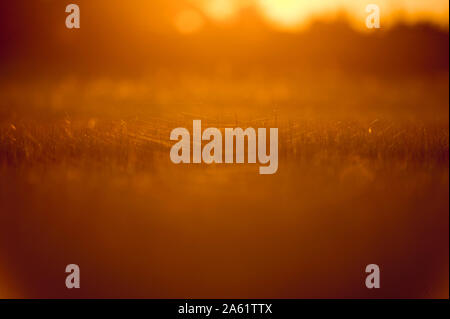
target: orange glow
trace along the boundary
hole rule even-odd
[[[366,16],[365,7],[374,1],[344,0],[322,0],[318,1],[296,0],[256,0],[263,14],[269,21],[274,22],[276,26],[288,28],[296,27],[304,24],[317,17],[322,17],[328,15],[333,15],[342,11],[346,13],[356,26],[363,27],[363,22]],[[383,21],[385,25],[389,25],[399,19],[413,22],[421,20],[425,20],[432,21],[439,24],[448,25],[448,18],[449,6],[448,1],[439,0],[425,1],[419,1],[415,0],[403,2],[404,1],[393,1],[381,0],[376,3],[380,8]]]
[[[270,20],[275,22],[281,26],[290,27],[295,26],[303,22],[312,16],[321,12],[330,6],[330,1],[310,1],[288,0],[259,0],[259,4],[265,16]]]
[[[204,21],[200,14],[193,10],[186,10],[177,14],[175,17],[174,23],[177,30],[181,33],[182,33],[186,34],[195,32],[202,28],[203,24],[204,26]]]
[[[236,16],[243,8],[252,6],[258,10],[267,21],[277,28],[288,29],[295,29],[306,24],[315,18],[321,18],[329,16],[334,16],[340,12],[345,12],[357,28],[363,28],[366,15],[365,7],[374,2],[367,0],[318,0],[314,1],[304,0],[249,0],[245,1],[227,0],[192,0],[206,15],[216,21],[225,21]],[[419,0],[401,1],[397,0],[380,0],[375,3],[381,8],[382,20],[384,25],[391,25],[400,19],[409,22],[414,22],[424,20],[430,21],[442,25],[448,25],[448,18],[449,6],[448,1],[442,0],[421,1]]]
[[[449,292],[449,31],[431,24],[448,25],[448,3],[441,0],[123,0],[75,0],[81,9],[81,29],[66,29],[63,0],[4,1],[0,14],[0,298],[201,298],[265,298],[335,298],[339,299],[448,298]],[[170,136],[178,128],[186,128],[189,136],[189,161],[177,165],[170,159],[176,141]],[[259,175],[260,153],[272,155],[271,128],[278,129],[278,168],[275,174]],[[233,158],[227,161],[226,128],[266,132],[266,143],[259,137],[253,153],[249,137],[233,138]],[[81,289],[67,289],[65,268],[71,263],[81,266]],[[381,267],[381,289],[367,289],[365,268],[373,263]],[[366,32],[367,3],[380,5],[381,27]],[[208,144],[215,153],[222,150],[221,159],[207,165],[204,160]],[[238,164],[238,143],[244,147],[244,160]],[[194,144],[203,159],[194,165]],[[206,129],[216,133],[207,141]],[[192,124],[201,120],[200,131]]]
[[[206,1],[204,5],[205,11],[208,15],[214,19],[218,20],[222,20],[227,19],[233,16],[237,10],[237,6],[235,2],[230,0],[209,0],[211,1]]]

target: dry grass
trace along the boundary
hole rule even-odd
[[[159,160],[154,157],[167,157],[172,143],[169,139],[170,130],[176,127],[192,128],[192,120],[168,121],[157,118],[149,120],[104,120],[98,119],[76,120],[63,119],[52,123],[38,123],[31,121],[22,121],[3,125],[0,129],[0,151],[2,155],[2,164],[4,168],[26,166],[67,164],[76,166],[81,165],[94,165],[110,167],[139,169],[151,167]],[[282,161],[346,161],[355,157],[372,162],[377,165],[399,163],[406,166],[431,168],[445,166],[449,159],[449,142],[448,125],[443,123],[398,123],[376,119],[370,122],[352,121],[288,120],[284,121],[274,118],[262,120],[224,124],[221,120],[203,120],[203,128],[222,126],[222,128],[238,126],[247,127],[279,127],[280,133],[279,153]]]

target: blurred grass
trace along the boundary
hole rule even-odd
[[[65,119],[49,123],[38,123],[31,121],[21,121],[0,127],[0,151],[2,155],[1,165],[4,169],[24,166],[65,164],[77,166],[115,167],[119,169],[139,169],[150,168],[159,162],[164,162],[169,153],[172,144],[168,137],[172,128],[179,127],[192,128],[192,121],[184,120],[168,122],[160,119],[146,120],[104,120],[100,119],[74,120]],[[345,161],[355,157],[373,162],[374,164],[391,166],[397,163],[413,167],[445,167],[449,158],[449,146],[448,125],[441,123],[437,124],[421,123],[398,123],[391,121],[374,120],[370,122],[317,120],[286,120],[270,118],[264,120],[236,123],[242,127],[280,127],[279,150],[281,162],[302,161],[311,163]],[[225,125],[221,129],[225,127],[234,127],[235,124],[224,125],[224,121],[216,120],[203,120],[203,128]]]
[[[90,81],[67,79],[1,85],[0,161],[0,255],[3,259],[0,278],[9,278],[20,295],[26,297],[250,297],[254,298],[347,297],[369,298],[374,297],[448,297],[448,229],[449,179],[448,74],[441,77],[399,79],[353,78],[331,73],[326,76],[269,78],[261,74],[240,78],[224,71],[213,78],[190,75],[162,76],[151,79],[94,79]],[[169,159],[169,132],[177,126],[192,128],[192,119],[202,119],[202,127],[279,127],[279,171],[273,176],[259,176],[256,165],[173,165]],[[82,290],[74,292],[63,289],[64,268],[67,263],[79,263],[82,270]],[[370,291],[364,287],[364,267],[370,263],[379,263],[382,273],[382,290]]]

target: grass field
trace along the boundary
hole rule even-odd
[[[158,72],[147,78],[68,78],[5,82],[0,85],[0,267],[0,297],[235,297],[269,298],[332,297],[448,297],[449,167],[448,75],[389,79],[343,75],[338,72],[307,76],[235,75],[224,67],[214,76]],[[279,170],[274,176],[260,176],[256,165],[175,165],[169,160],[170,131],[179,126],[192,129],[192,119],[201,119],[203,127],[279,127]],[[83,289],[76,291],[64,289],[65,264],[80,264]],[[371,263],[380,265],[382,290],[373,291],[364,288],[365,266]]]

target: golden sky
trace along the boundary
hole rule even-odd
[[[218,21],[225,21],[229,20],[238,14],[244,7],[252,6],[256,8],[262,15],[266,19],[275,26],[281,28],[294,29],[306,25],[312,19],[316,17],[331,17],[340,12],[346,12],[351,19],[355,27],[364,27],[364,22],[367,15],[365,8],[367,4],[376,4],[380,6],[382,24],[387,26],[401,19],[410,22],[414,22],[424,20],[448,26],[449,4],[447,0],[190,0],[201,9],[206,16]],[[201,17],[188,16],[190,14],[184,14],[177,23],[192,20],[194,26],[201,26]]]

